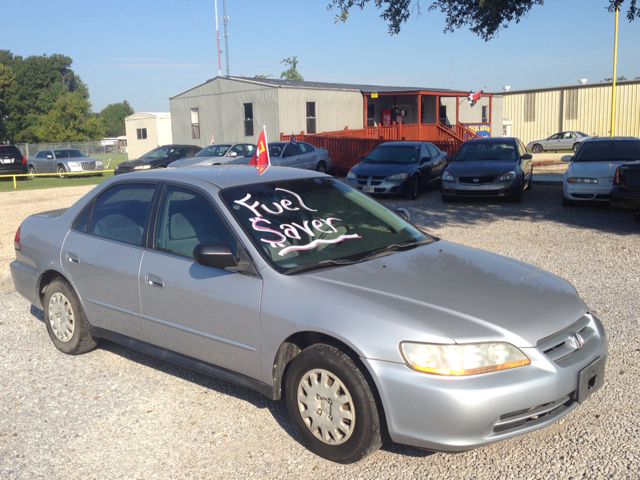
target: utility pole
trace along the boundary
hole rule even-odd
[[[620,8],[616,7],[615,12],[615,24],[614,43],[613,68],[612,91],[611,116],[611,120],[610,137],[614,137],[615,119],[615,111],[616,89],[616,79],[617,55],[618,33],[618,19],[619,9]]]
[[[226,63],[226,73],[228,78],[230,76],[229,69],[229,58],[228,39],[227,26],[229,18],[226,14],[226,0],[223,0],[223,10],[224,32],[225,45]]]
[[[217,51],[218,69],[218,76],[222,75],[221,74],[221,70],[220,49],[220,41],[218,23],[218,15],[217,0],[215,0],[215,14],[216,36],[216,47]]]

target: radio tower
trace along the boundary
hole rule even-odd
[[[226,14],[226,0],[223,0],[223,10],[224,32],[225,45],[226,63],[226,73],[228,78],[230,76],[229,69],[229,60],[228,39],[227,26],[229,18]]]
[[[216,46],[217,50],[218,70],[218,76],[222,75],[221,74],[221,63],[220,54],[221,50],[220,49],[220,41],[218,23],[218,15],[217,0],[215,0],[215,13],[216,35]]]

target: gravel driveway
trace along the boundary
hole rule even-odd
[[[356,465],[335,465],[311,454],[300,445],[290,425],[283,402],[273,402],[253,392],[187,370],[105,341],[91,353],[74,358],[59,353],[50,342],[42,321],[42,312],[29,304],[6,284],[1,292],[0,329],[3,346],[0,351],[0,479],[30,478],[65,479],[112,478],[124,479],[181,478],[381,478],[482,478],[640,478],[639,361],[640,226],[628,215],[599,206],[562,208],[560,186],[537,186],[526,194],[522,205],[499,202],[474,201],[443,204],[435,190],[422,194],[416,201],[390,200],[389,206],[409,208],[413,222],[441,238],[507,255],[536,265],[568,279],[603,322],[611,345],[604,387],[579,408],[548,428],[455,456],[391,444]],[[55,190],[55,199],[36,209],[35,192],[29,192],[26,202],[18,195],[0,194],[3,203],[1,247],[2,273],[13,256],[13,234],[26,213],[68,205],[91,187]]]

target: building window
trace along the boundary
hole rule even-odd
[[[307,133],[312,134],[316,133],[316,102],[306,102],[306,119]]]
[[[137,139],[141,140],[147,138],[147,129],[145,128],[138,128],[137,131]]]
[[[191,108],[191,127],[192,139],[199,139],[200,137],[199,111],[198,108]]]
[[[439,108],[439,123],[446,125],[448,124],[447,119],[447,110],[446,105],[440,105]]]
[[[482,106],[482,123],[488,123],[488,106]]]
[[[244,111],[244,124],[245,136],[254,136],[253,119],[253,112],[252,103],[243,103]]]
[[[577,120],[578,116],[578,89],[573,89],[571,90],[565,91],[566,95],[566,99],[565,120]]]
[[[529,93],[524,95],[524,122],[535,122],[535,93]]]

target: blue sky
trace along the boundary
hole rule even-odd
[[[378,9],[371,5],[362,10],[353,10],[347,23],[334,23],[335,11],[327,11],[328,0],[226,0],[229,38],[230,75],[251,76],[263,74],[279,78],[284,68],[280,60],[296,55],[299,61],[298,70],[307,80],[332,82],[474,90],[486,87],[488,91],[500,91],[505,84],[517,89],[575,84],[581,77],[596,82],[612,76],[614,16],[606,11],[608,0],[545,0],[545,6],[536,6],[520,24],[513,24],[488,43],[465,29],[444,34],[444,15],[427,11],[430,0],[421,0],[422,15],[408,20],[399,35],[390,36]],[[99,111],[108,104],[128,100],[136,111],[168,111],[170,97],[217,75],[214,1],[128,0],[1,0],[4,21],[1,48],[23,56],[60,53],[73,58],[73,70],[88,84],[94,111]],[[640,76],[640,21],[629,23],[621,12],[619,25],[618,74],[631,79]],[[221,55],[223,75],[226,71],[224,51]],[[223,0],[218,0],[219,15],[222,15]]]

